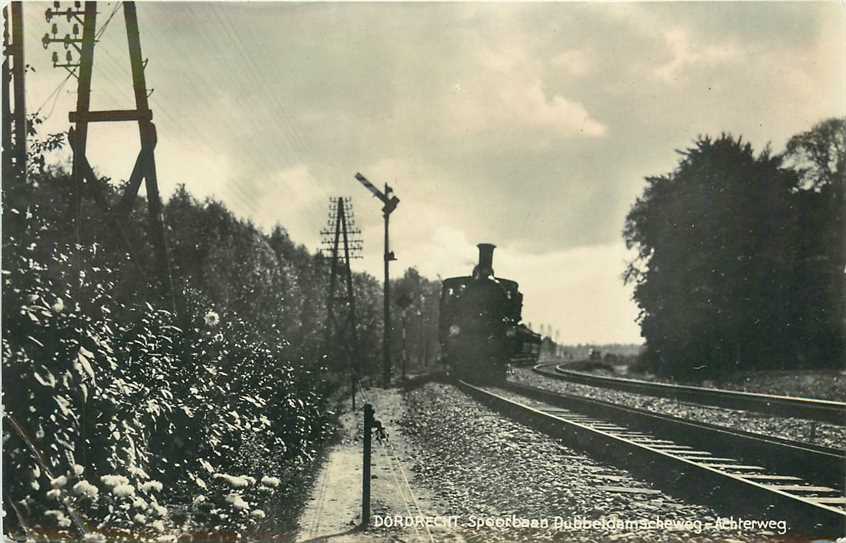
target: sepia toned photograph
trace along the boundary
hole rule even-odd
[[[829,2],[112,1],[5,1],[3,11],[1,307],[2,371],[2,537],[4,543],[377,543],[606,543],[846,543],[846,3]]]

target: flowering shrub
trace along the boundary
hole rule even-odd
[[[8,423],[3,426],[3,493],[12,507],[3,524],[8,533],[26,531],[32,536],[89,541],[175,541],[187,532],[237,539],[267,518],[266,505],[274,493],[285,490],[285,481],[311,459],[330,427],[325,404],[329,385],[306,368],[311,362],[298,357],[287,338],[295,316],[283,308],[286,299],[306,307],[296,291],[281,291],[288,283],[264,264],[245,276],[249,289],[230,287],[236,294],[227,300],[215,287],[187,274],[176,278],[184,314],[178,316],[160,307],[142,275],[133,275],[125,253],[108,238],[72,243],[58,215],[68,202],[61,194],[62,181],[47,171],[38,187],[31,185],[32,199],[26,207],[9,208],[22,198],[4,199],[3,298],[3,394]],[[283,327],[268,318],[241,317],[250,288],[269,308],[267,315],[288,319]],[[135,222],[140,255],[148,254],[142,221]],[[4,194],[22,188],[4,179]],[[105,224],[104,216],[93,216],[90,223]]]

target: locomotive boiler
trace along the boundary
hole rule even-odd
[[[443,281],[440,302],[439,340],[444,361],[452,373],[458,377],[480,381],[504,381],[509,363],[516,362],[526,363],[536,361],[539,350],[540,336],[521,324],[523,296],[517,282],[495,276],[492,264],[495,245],[487,243],[480,243],[478,264],[473,268],[472,275],[448,278]]]

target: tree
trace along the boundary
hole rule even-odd
[[[786,146],[785,158],[801,175],[804,186],[819,190],[827,186],[840,186],[841,192],[846,179],[846,117],[827,119],[815,125],[812,129],[791,137]]]
[[[793,136],[786,145],[785,160],[796,169],[801,180],[801,184],[794,197],[796,201],[800,242],[797,247],[796,264],[792,288],[797,301],[793,309],[794,333],[805,346],[797,354],[802,364],[813,364],[826,359],[835,365],[843,362],[845,301],[843,272],[846,267],[846,239],[844,231],[844,186],[846,182],[846,118],[832,118],[818,123],[810,130]]]
[[[796,175],[782,167],[781,157],[772,156],[767,148],[756,156],[750,144],[724,134],[716,139],[699,137],[689,149],[680,152],[682,159],[673,173],[646,178],[647,186],[626,217],[624,232],[627,247],[637,249],[638,257],[627,266],[623,279],[635,285],[634,298],[640,309],[639,321],[647,346],[645,355],[660,373],[689,378],[719,374],[739,368],[754,368],[778,358],[788,347],[789,314],[786,309],[793,263],[794,226],[791,195],[798,182]]]

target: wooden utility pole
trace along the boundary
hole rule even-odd
[[[4,184],[11,175],[12,171],[12,154],[11,143],[12,125],[13,123],[10,97],[11,91],[11,65],[10,58],[12,54],[9,27],[10,18],[9,7],[8,5],[3,8],[3,55],[4,55],[2,67],[2,167]]]
[[[154,149],[156,142],[155,127],[152,122],[152,113],[149,107],[146,81],[144,71],[145,64],[142,57],[135,2],[123,2],[136,106],[139,115],[138,124],[142,149],[138,159],[144,162],[143,173],[148,204],[149,222],[155,245],[159,280],[165,294],[170,300],[174,310],[176,312],[167,240],[165,232],[163,210],[158,185]],[[137,193],[138,187],[133,188],[131,179],[127,191],[127,195],[133,190]],[[140,185],[140,180],[135,183]]]
[[[47,19],[66,15],[69,21],[82,15],[83,30],[81,39],[66,34],[63,38],[56,36],[56,26],[53,27],[53,37],[46,33],[42,40],[45,48],[53,44],[73,45],[79,52],[79,64],[73,64],[69,53],[67,64],[59,64],[57,54],[52,55],[54,66],[66,69],[78,78],[78,94],[76,111],[70,112],[69,119],[75,126],[69,132],[69,141],[74,154],[73,163],[73,175],[75,190],[72,200],[72,209],[75,236],[80,240],[83,196],[90,195],[111,219],[124,244],[139,267],[122,220],[130,211],[143,179],[146,190],[149,226],[154,246],[156,273],[161,291],[173,312],[177,314],[177,305],[172,281],[162,205],[158,187],[154,150],[157,138],[148,101],[148,92],[144,71],[146,63],[142,55],[135,2],[123,2],[123,7],[135,103],[135,109],[91,111],[91,87],[96,39],[97,2],[87,1],[83,11],[71,8],[61,12],[58,8],[46,10]],[[89,124],[93,122],[128,122],[138,122],[141,148],[129,178],[126,191],[115,209],[111,210],[99,178],[95,175],[86,155]]]
[[[4,176],[14,175],[23,181],[26,175],[27,147],[27,135],[24,44],[23,19],[23,7],[21,1],[13,1],[3,9],[4,17],[4,29],[3,42],[4,46],[2,111],[3,117],[3,132],[2,136]],[[9,99],[11,94],[14,101],[14,110]]]
[[[12,42],[14,54],[14,61],[12,75],[14,90],[15,109],[14,113],[15,133],[15,167],[21,179],[25,179],[26,173],[26,166],[27,148],[26,141],[27,133],[25,93],[25,66],[24,51],[22,2],[15,1],[11,3],[12,23]]]
[[[88,125],[87,114],[90,108],[91,79],[92,81],[97,9],[97,2],[85,2],[84,19],[78,78],[78,87],[76,111],[82,118],[75,123],[75,141],[71,142],[73,157],[72,178],[74,182],[74,192],[72,198],[74,233],[77,243],[81,242],[82,210],[85,179],[83,173],[85,167],[87,144]]]

